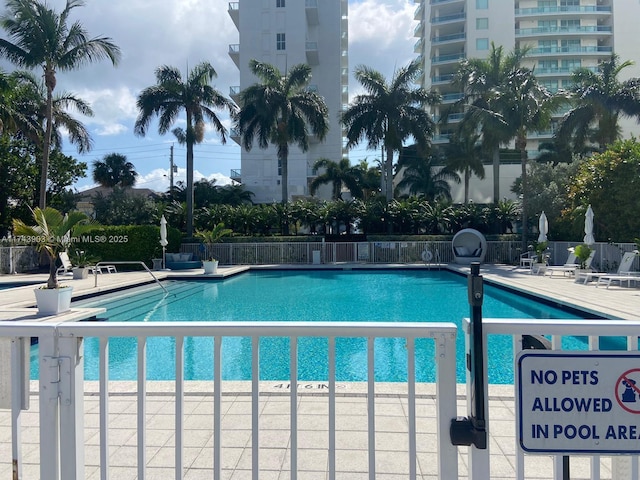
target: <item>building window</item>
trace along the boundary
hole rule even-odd
[[[477,18],[476,21],[476,29],[479,30],[485,30],[489,28],[489,19],[487,18]]]
[[[488,9],[488,1],[490,0],[476,0],[476,9]]]
[[[562,68],[566,70],[572,71],[576,69],[581,67],[581,59],[563,59],[562,62]]]
[[[551,53],[557,51],[557,40],[539,40],[538,43],[538,49],[539,53]]]
[[[557,7],[557,1],[555,0],[538,0],[538,7],[539,9],[543,9],[553,7]]]
[[[489,50],[489,39],[487,38],[480,38],[476,39],[476,50],[480,51],[484,51]]]
[[[562,29],[572,30],[576,29],[580,27],[580,20],[578,19],[573,19],[569,20],[561,20],[561,21],[560,25]]]
[[[285,6],[285,0],[276,0],[276,8],[284,8]]]
[[[561,0],[560,3],[561,6],[580,6],[580,0]]]
[[[286,37],[285,33],[277,33],[276,36],[276,50],[281,51],[285,50],[286,48]]]
[[[278,176],[282,176],[282,161],[283,160],[279,159],[277,161],[277,174]],[[278,185],[280,185],[280,180],[278,180]]]

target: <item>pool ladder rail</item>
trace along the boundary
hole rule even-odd
[[[96,263],[94,270],[94,287],[98,287],[98,273],[100,265],[140,265],[150,274],[153,279],[163,290],[166,294],[170,294],[166,288],[157,278],[144,262],[140,261],[101,261]]]

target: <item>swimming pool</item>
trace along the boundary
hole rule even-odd
[[[104,317],[114,321],[141,321],[152,322],[213,320],[228,321],[327,321],[455,322],[460,328],[463,318],[469,316],[465,277],[446,271],[411,270],[321,271],[278,271],[251,271],[225,280],[165,281],[169,296],[156,287],[90,299],[73,304],[79,306],[100,306],[108,309]],[[577,314],[523,297],[486,284],[483,316],[501,318],[578,318]],[[376,339],[376,381],[406,381],[406,353],[403,339]],[[338,381],[366,381],[366,339],[343,338],[336,341]],[[284,380],[289,377],[288,338],[263,338],[261,342],[261,380]],[[299,380],[324,380],[327,376],[326,354],[328,341],[321,338],[301,338],[299,346]],[[224,338],[223,343],[223,379],[228,380],[245,380],[250,378],[251,367],[250,340],[241,338]],[[205,338],[185,339],[185,375],[187,379],[210,379],[213,375],[213,341]],[[136,377],[136,339],[117,338],[110,341],[110,379],[130,380]],[[492,337],[489,346],[489,382],[510,384],[513,380],[511,337]],[[173,340],[167,338],[149,339],[147,347],[149,379],[162,380],[174,378],[174,363],[154,360],[163,359],[163,352],[173,351]],[[418,381],[434,382],[433,341],[424,339],[416,341]],[[87,339],[85,346],[86,379],[97,379],[98,343],[96,339]],[[465,382],[464,339],[461,330],[458,336],[457,382]],[[586,349],[586,339],[575,338],[565,348]]]

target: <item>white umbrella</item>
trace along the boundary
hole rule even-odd
[[[167,222],[163,214],[160,221],[160,243],[163,249],[162,266],[163,270],[165,267],[165,256],[166,246],[168,245],[167,236]]]
[[[538,225],[539,232],[538,243],[547,242],[548,224],[548,220],[543,210],[539,218],[539,227]]]
[[[593,221],[594,217],[594,213],[590,205],[589,205],[585,215],[585,230],[584,228],[585,235],[583,241],[586,245],[591,245],[595,244],[595,239],[593,235],[593,230],[594,226]]]

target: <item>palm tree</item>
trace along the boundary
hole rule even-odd
[[[262,83],[255,84],[242,91],[240,95],[241,109],[236,123],[242,139],[242,146],[248,151],[252,149],[255,137],[260,148],[265,149],[271,144],[277,148],[277,157],[280,164],[282,179],[282,203],[288,202],[288,166],[289,144],[296,144],[304,153],[309,149],[308,138],[310,132],[320,140],[324,139],[329,129],[328,108],[320,95],[307,89],[311,76],[311,67],[305,64],[293,65],[284,76],[274,65],[251,60],[249,66],[252,73],[260,79]]]
[[[134,185],[138,175],[133,164],[127,160],[126,156],[118,153],[112,153],[104,156],[102,160],[97,160],[93,162],[93,180],[103,186],[112,188],[117,186],[122,187],[130,187]]]
[[[342,195],[341,191],[343,185],[348,189],[354,198],[362,198],[362,187],[361,185],[362,171],[359,166],[351,166],[349,159],[345,158],[337,162],[324,158],[320,158],[314,163],[313,172],[315,175],[321,168],[326,170],[311,181],[310,188],[311,194],[314,195],[320,186],[328,183],[332,184],[332,199],[337,200],[342,200]]]
[[[439,101],[439,95],[422,88],[412,88],[412,84],[422,72],[420,62],[416,60],[396,72],[389,84],[382,74],[365,66],[356,67],[354,74],[367,93],[356,96],[352,104],[342,116],[341,120],[347,130],[348,148],[356,145],[366,137],[369,149],[376,149],[381,143],[386,155],[383,173],[385,180],[385,193],[388,203],[393,197],[393,162],[394,152],[399,152],[405,140],[412,137],[419,146],[426,147],[429,143],[435,125],[425,107],[432,105]]]
[[[44,210],[46,203],[46,190],[49,158],[53,126],[53,92],[56,86],[56,72],[74,70],[87,63],[106,58],[110,59],[113,65],[117,64],[120,57],[120,49],[107,37],[98,37],[90,38],[88,33],[78,21],[68,25],[70,13],[74,8],[85,5],[84,0],[67,0],[64,10],[59,13],[49,8],[47,4],[34,0],[6,0],[6,12],[0,19],[0,24],[9,35],[11,40],[0,39],[0,54],[19,67],[34,68],[39,66],[43,68],[46,90],[46,125],[43,146],[39,207]]]
[[[505,131],[510,132],[511,138],[515,138],[515,149],[520,152],[521,166],[522,191],[527,193],[527,131],[545,129],[550,122],[552,113],[564,99],[561,95],[554,96],[545,88],[539,84],[532,70],[520,67],[511,72],[503,85],[495,89],[495,98],[492,104],[496,118],[503,122]],[[526,249],[528,240],[527,235],[527,195],[523,193],[521,210],[522,216],[522,249]]]
[[[464,180],[464,202],[466,205],[469,201],[469,187],[471,175],[475,175],[481,179],[485,179],[485,172],[483,162],[483,150],[480,144],[480,135],[474,131],[467,131],[463,128],[451,138],[445,153],[446,159],[446,163],[451,170],[462,172]]]
[[[449,182],[460,183],[460,179],[458,174],[447,166],[439,167],[434,156],[425,157],[416,157],[405,163],[405,168],[402,179],[398,184],[396,189],[401,190],[407,188],[410,194],[419,196],[429,201],[442,200],[450,201],[452,200]]]
[[[493,194],[494,203],[499,201],[500,197],[499,185],[500,175],[500,145],[507,143],[512,136],[510,132],[505,131],[504,124],[499,118],[492,114],[493,109],[492,104],[495,98],[495,89],[504,84],[511,72],[519,67],[521,62],[528,50],[516,48],[513,52],[505,55],[502,46],[497,47],[492,43],[488,58],[484,59],[465,59],[461,61],[454,77],[453,84],[461,88],[464,92],[464,97],[455,107],[465,107],[465,115],[461,123],[466,125],[471,130],[480,129],[482,136],[482,143],[485,150],[491,153],[494,179]]]
[[[618,122],[620,115],[640,119],[640,78],[631,78],[621,83],[617,78],[618,74],[624,69],[632,65],[631,60],[620,63],[618,55],[613,54],[611,58],[601,63],[598,67],[598,71],[594,72],[586,68],[579,68],[572,74],[572,85],[570,92],[576,103],[575,107],[566,114],[556,135],[561,144],[568,144],[572,136],[575,149],[582,151],[588,141],[598,145],[601,151],[620,137],[620,130]]]
[[[173,132],[178,137],[183,134],[187,149],[186,156],[187,182],[186,190],[187,210],[186,236],[192,237],[193,233],[194,196],[193,191],[194,155],[193,147],[204,140],[205,121],[209,120],[221,138],[222,144],[226,143],[227,131],[214,109],[226,109],[232,116],[236,109],[235,104],[224,96],[209,83],[218,75],[212,65],[207,62],[202,62],[189,72],[187,78],[183,79],[179,69],[169,66],[161,66],[155,72],[157,84],[146,88],[138,95],[137,103],[139,114],[134,127],[135,135],[146,136],[152,117],[159,116],[158,130],[161,135],[165,135],[183,110],[186,115],[186,131]]]

